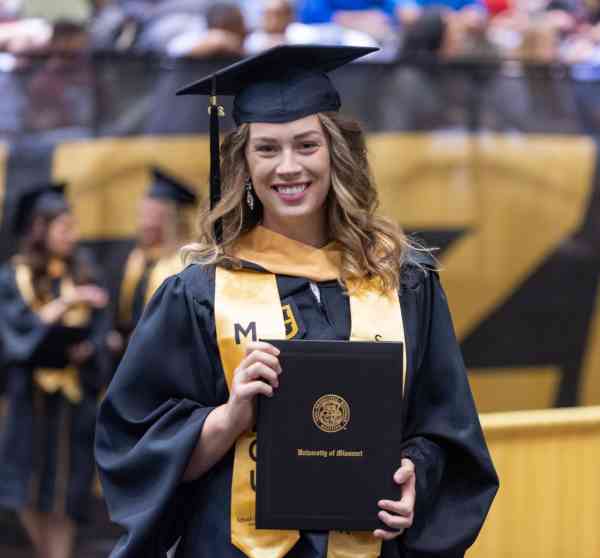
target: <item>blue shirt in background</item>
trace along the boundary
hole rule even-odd
[[[459,10],[467,6],[475,6],[487,11],[482,0],[297,0],[297,21],[308,24],[326,23],[331,21],[336,11],[375,10],[380,10],[394,19],[396,7],[414,5],[422,8],[433,7],[446,7],[453,10]]]
[[[340,11],[375,10],[382,11],[391,17],[394,17],[395,6],[400,2],[397,0],[298,0],[297,5],[297,18],[300,22],[308,24],[326,23],[331,21],[335,12]]]

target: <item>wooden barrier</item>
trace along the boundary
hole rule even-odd
[[[581,407],[577,408],[490,414],[481,417],[487,440],[500,477],[500,489],[479,539],[468,554],[470,558],[600,558],[600,407]]]

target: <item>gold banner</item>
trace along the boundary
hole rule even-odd
[[[57,147],[54,154],[52,173],[54,179],[68,181],[68,196],[77,216],[82,237],[87,240],[130,238],[135,235],[138,203],[151,181],[150,165],[158,165],[190,184],[206,185],[209,165],[208,138],[193,136],[178,136],[174,137],[150,137],[116,138],[85,141],[67,142]],[[205,197],[204,188],[199,194]]]
[[[595,147],[589,138],[573,136],[443,133],[404,133],[400,134],[372,134],[368,141],[374,173],[380,190],[382,211],[395,217],[406,229],[425,232],[443,229],[462,232],[441,257],[442,275],[459,340],[464,341],[512,297],[553,252],[581,226],[589,201],[596,162]],[[204,136],[140,137],[70,142],[57,147],[53,164],[53,177],[70,181],[69,192],[85,239],[115,239],[131,237],[134,233],[138,200],[150,180],[147,166],[157,163],[195,184],[202,184],[204,193],[208,168],[208,141]],[[504,366],[492,362],[485,368],[470,370],[476,399],[482,411],[491,411],[544,408],[554,405],[563,372],[558,362]],[[600,318],[592,319],[582,370],[580,400],[587,404],[600,404]]]

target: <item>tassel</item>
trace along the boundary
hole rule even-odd
[[[216,93],[216,76],[213,76],[212,85],[212,94],[209,98],[210,132],[210,207],[212,211],[219,202],[221,198],[220,165],[220,141],[219,118],[225,115],[223,107],[218,105]],[[220,218],[215,224],[214,234],[218,244],[222,239],[222,222]]]

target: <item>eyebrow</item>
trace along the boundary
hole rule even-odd
[[[313,135],[317,135],[322,136],[321,132],[317,130],[309,130],[293,136],[293,140],[303,139],[309,136]],[[275,138],[264,136],[260,136],[258,137],[252,138],[252,141],[276,142],[279,141]]]

